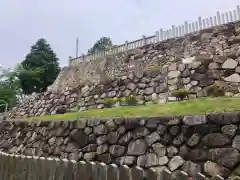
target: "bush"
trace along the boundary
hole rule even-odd
[[[224,96],[225,92],[223,87],[219,85],[215,84],[213,84],[211,85],[206,87],[205,90],[206,90],[207,96],[217,97],[222,96]]]
[[[149,71],[157,71],[155,70],[161,71],[163,67],[161,66],[156,66],[152,65],[154,66],[148,66],[146,70]]]
[[[113,98],[105,98],[104,100],[109,107],[113,107],[114,105],[120,101],[119,98],[115,97]]]
[[[195,94],[195,92],[190,91],[183,89],[178,89],[180,90],[175,90],[171,92],[171,95],[175,97],[176,97],[177,100],[185,100],[183,99],[188,98],[189,93],[190,94]]]
[[[136,106],[138,102],[137,98],[135,96],[131,95],[128,97],[126,97],[126,101],[127,105],[132,106]]]
[[[136,106],[138,102],[137,98],[135,96],[131,95],[127,97],[123,97],[117,98],[118,97],[110,98],[105,98],[104,100],[110,108],[111,107],[112,107],[118,103],[123,106]]]

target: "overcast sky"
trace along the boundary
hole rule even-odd
[[[131,41],[137,39],[143,35],[150,36],[157,30],[161,28],[169,28],[173,25],[181,25],[185,20],[190,21],[196,20],[198,16],[207,17],[214,15],[217,10],[224,12],[233,9],[240,3],[239,0],[203,0],[199,1],[195,0],[121,0],[48,0],[0,0],[0,63],[5,67],[13,67],[16,63],[20,63],[30,51],[30,46],[36,42],[38,38],[45,38],[59,57],[61,66],[67,65],[69,56],[75,56],[75,46],[76,38],[79,37],[79,54],[87,51],[100,37],[105,36],[110,37],[114,44],[122,44],[126,40]]]

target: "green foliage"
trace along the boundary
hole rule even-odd
[[[30,53],[26,56],[25,60],[21,63],[20,71],[19,72],[18,77],[20,81],[20,84],[24,94],[30,94],[34,92],[40,93],[45,91],[47,87],[53,83],[58,75],[60,71],[59,62],[58,64],[58,59],[53,51],[50,46],[46,41],[45,39],[39,39],[31,48],[31,49]]]
[[[88,50],[88,54],[94,54],[100,52],[106,51],[110,49],[113,45],[111,39],[108,37],[103,37],[101,38],[94,44],[92,48]]]
[[[16,72],[15,70],[5,69],[2,68],[1,70],[0,79],[0,112],[4,112],[7,103],[8,109],[13,107],[18,101],[21,96],[21,90],[19,85],[19,81],[16,76]]]
[[[186,97],[187,99],[190,94],[196,94],[194,92],[183,89],[178,89],[180,90],[175,90],[171,92],[171,95],[177,98],[177,100],[184,100]]]
[[[126,105],[129,106],[133,106],[137,105],[138,100],[137,99],[135,96],[131,95],[127,97],[122,97],[116,98],[118,97],[110,98],[105,98],[104,100],[107,104],[109,107],[113,107],[114,105],[118,103],[123,106],[125,105],[126,107]]]
[[[72,108],[71,107],[70,112],[78,112],[80,108],[78,107],[80,106],[76,106]]]
[[[135,96],[131,95],[127,97],[126,96],[126,101],[125,101],[127,105],[132,106],[136,106],[138,102],[137,98]]]
[[[205,90],[206,90],[207,96],[217,97],[222,96],[224,96],[225,92],[223,87],[219,85],[215,84],[213,84],[211,85],[206,87]]]
[[[161,66],[148,66],[147,69],[147,71],[155,71],[160,70],[158,71],[162,70],[163,67]]]
[[[109,107],[113,107],[116,103],[121,102],[121,98],[113,97],[115,98],[105,98],[104,101],[107,105]]]

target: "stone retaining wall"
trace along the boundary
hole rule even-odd
[[[32,116],[48,114],[54,114],[58,112],[66,112],[76,105],[82,110],[93,108],[102,108],[106,107],[105,99],[108,98],[135,96],[139,100],[139,104],[143,104],[148,102],[161,103],[166,101],[166,99],[175,100],[170,95],[173,90],[180,89],[184,89],[193,91],[197,94],[190,97],[193,98],[206,96],[206,87],[215,84],[219,85],[224,88],[225,95],[230,96],[234,95],[239,96],[240,88],[240,24],[237,22],[215,27],[191,34],[184,37],[171,39],[155,44],[148,45],[117,57],[107,57],[105,59],[82,63],[79,67],[69,67],[64,69],[57,79],[53,86],[47,92],[39,94],[31,100],[26,100],[15,108],[11,113],[11,117],[22,116]]]
[[[0,123],[0,151],[15,154],[21,154],[25,155],[64,158],[71,160],[99,161],[108,164],[113,163],[131,166],[137,165],[145,168],[168,169],[174,173],[183,170],[193,177],[196,173],[201,172],[208,176],[213,176],[217,174],[225,177],[229,175],[234,171],[239,173],[240,163],[240,113],[228,113],[224,114],[216,114],[176,117],[129,118],[97,119],[93,119],[73,121],[30,122],[22,121],[4,121]]]

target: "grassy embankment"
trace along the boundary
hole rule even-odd
[[[82,118],[90,118],[113,117],[127,117],[142,116],[146,117],[157,116],[165,116],[184,115],[201,114],[215,112],[223,112],[240,111],[240,98],[219,97],[217,98],[203,98],[183,101],[177,102],[169,102],[165,104],[156,104],[141,106],[131,106],[113,108],[99,109],[93,109],[85,111],[79,112],[73,112],[64,114],[50,115],[34,117],[29,117],[28,120],[74,120]]]

